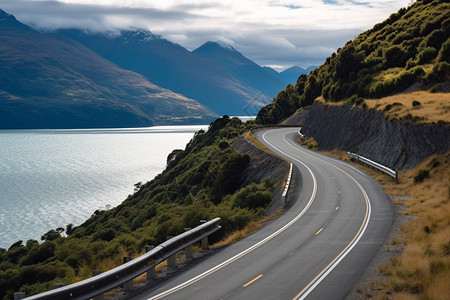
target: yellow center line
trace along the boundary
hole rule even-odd
[[[263,274],[260,274],[260,275],[256,277],[250,281],[243,285],[243,287],[247,287],[248,286],[263,276]]]
[[[317,235],[324,229],[322,228],[318,230],[315,234],[316,235]]]

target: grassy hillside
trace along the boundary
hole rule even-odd
[[[184,150],[176,150],[169,156],[166,170],[151,181],[145,184],[137,183],[135,193],[131,195],[118,207],[105,211],[97,211],[83,224],[75,228],[69,224],[66,228],[51,230],[43,235],[41,245],[37,240],[19,241],[6,250],[0,250],[0,299],[12,299],[12,292],[21,290],[29,295],[53,288],[55,282],[71,283],[91,276],[93,270],[106,270],[120,264],[123,256],[136,256],[144,251],[146,245],[156,245],[166,240],[167,236],[173,236],[184,232],[184,228],[197,226],[201,220],[220,216],[222,229],[215,235],[211,237],[212,242],[220,240],[232,231],[244,228],[248,223],[261,217],[271,202],[273,186],[272,182],[252,182],[243,188],[241,184],[242,175],[249,162],[249,155],[235,152],[230,146],[231,142],[255,125],[255,122],[242,123],[238,118],[223,117],[212,123],[207,132],[199,131]]]
[[[390,120],[398,120],[404,123],[410,122],[419,123],[426,123],[430,124],[434,123],[441,124],[450,123],[450,93],[432,93],[425,91],[417,91],[409,93],[402,93],[377,99],[373,99],[361,103],[364,107],[378,111],[383,112],[386,117]],[[338,106],[344,104],[344,101],[333,102],[327,101],[326,105]],[[325,103],[325,99],[323,97],[319,97],[315,100]]]
[[[258,121],[263,124],[277,123],[291,115],[300,107],[311,105],[317,97],[322,96],[328,102],[346,101],[363,105],[363,99],[379,98],[405,91],[419,89],[434,92],[449,92],[450,65],[450,2],[439,0],[423,0],[417,1],[408,8],[403,8],[383,22],[376,25],[371,29],[361,34],[327,58],[324,64],[307,75],[300,76],[295,85],[288,85],[286,89],[280,92],[272,103],[262,109],[258,115]]]

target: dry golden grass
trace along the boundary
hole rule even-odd
[[[299,137],[296,138],[297,143],[308,148],[308,149],[317,150],[318,150],[318,145],[317,141],[313,138],[312,137],[308,138],[302,139]]]
[[[376,76],[373,78],[377,81],[384,81],[391,80],[399,76],[399,75],[404,69],[402,68],[396,67],[394,68],[390,68],[381,72]]]
[[[406,69],[398,67],[394,67],[382,71],[376,76],[374,77],[374,81],[384,81],[384,82],[392,80],[399,77],[405,70]],[[421,67],[424,71],[426,76],[428,74],[432,71],[433,67],[433,64],[424,64],[426,65],[421,65]]]
[[[219,248],[236,242],[241,240],[252,233],[259,229],[266,222],[273,219],[277,218],[282,212],[282,208],[280,206],[275,212],[268,216],[262,218],[256,221],[253,221],[247,224],[243,229],[235,231],[226,236],[223,240],[211,246],[211,248]]]
[[[262,150],[274,156],[278,156],[263,144],[254,136],[248,131],[249,132],[245,132],[243,135],[246,139],[246,140],[250,142],[255,146],[261,150]]]
[[[365,102],[369,108],[384,112],[387,117],[400,119],[405,118],[409,114],[414,118],[416,118],[419,123],[430,123],[442,121],[450,122],[450,93],[432,93],[421,91],[418,92],[404,93],[379,99],[367,99]],[[413,101],[417,101],[421,104],[417,106],[413,106]],[[390,110],[384,111],[388,105],[392,106]],[[402,105],[393,106],[394,103],[401,103]]]
[[[368,108],[383,112],[388,119],[396,119],[411,122],[425,124],[441,122],[450,122],[450,93],[432,93],[424,91],[417,91],[415,92],[398,94],[391,96],[378,99],[364,99]],[[325,99],[321,96],[315,100],[331,106],[339,106],[344,104],[344,101],[334,102],[325,102]],[[413,101],[418,101],[420,105],[413,106]],[[387,110],[388,105],[392,107]]]
[[[376,291],[375,299],[450,299],[450,152],[443,155],[436,155],[429,158],[414,169],[407,172],[399,172],[399,184],[394,183],[389,177],[368,167],[357,165],[377,180],[388,195],[393,196],[407,196],[407,200],[400,203],[406,207],[402,214],[413,216],[409,222],[401,226],[401,236],[391,239],[391,244],[401,243],[406,245],[404,250],[400,255],[391,257],[389,263],[382,264],[377,268],[380,274],[387,276],[386,280],[378,283],[378,286],[372,288],[372,292]],[[430,176],[417,184],[414,179],[421,170],[428,170]],[[333,151],[326,154],[346,160],[345,153],[341,151]]]

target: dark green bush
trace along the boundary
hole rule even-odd
[[[55,247],[56,247],[55,243],[51,242],[44,242],[46,243],[36,245],[20,260],[20,264],[23,265],[30,265],[40,263],[45,261],[50,258],[54,256],[55,252]]]
[[[418,55],[418,64],[425,64],[431,62],[437,55],[437,51],[435,48],[431,47],[427,47],[421,51]]]
[[[438,159],[434,158],[433,159],[427,166],[431,168],[432,169],[437,167],[440,166],[441,162]]]
[[[437,59],[438,62],[443,62],[450,63],[450,39],[447,39],[442,45],[438,54]]]
[[[449,79],[450,77],[450,64],[446,62],[438,62],[438,63],[434,65],[432,71],[425,78],[429,81],[444,81]]]
[[[272,193],[262,184],[256,185],[258,184],[253,184],[238,191],[233,197],[233,205],[243,208],[248,208],[252,209],[263,208],[267,207],[268,204],[270,204],[272,197]]]
[[[414,183],[417,184],[422,182],[426,179],[429,178],[429,170],[421,169],[414,178]]]
[[[397,67],[401,67],[405,66],[406,62],[409,58],[405,49],[400,46],[396,45],[395,45],[386,49],[383,54],[384,62],[386,67],[388,68]]]

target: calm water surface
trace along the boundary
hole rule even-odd
[[[174,149],[184,149],[186,144],[199,129],[207,129],[207,126],[162,126],[157,127],[126,129],[45,130],[0,130],[0,247],[7,248],[17,240],[40,239],[41,235],[51,229],[63,227],[70,223],[78,225],[87,219],[95,210],[118,205],[132,192],[135,183],[149,181],[165,168],[167,155]]]

